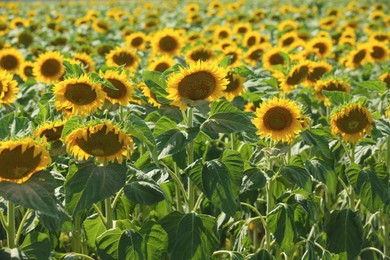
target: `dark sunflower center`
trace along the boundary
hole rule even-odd
[[[228,37],[229,35],[226,31],[223,31],[219,32],[219,36],[218,34],[219,38],[222,38],[223,39]]]
[[[248,38],[247,41],[247,46],[254,46],[252,45],[256,44],[256,38],[253,36],[252,36]]]
[[[143,42],[144,41],[142,37],[134,37],[136,38],[132,39],[131,44],[133,47],[137,47],[141,45]]]
[[[190,55],[190,56],[192,60],[197,61],[199,60],[204,61],[208,60],[212,56],[210,52],[206,50],[199,50],[194,52]]]
[[[314,43],[313,48],[317,49],[320,54],[323,55],[326,53],[327,49],[327,48],[326,44],[320,42],[315,44]]]
[[[285,108],[281,107],[276,107],[269,109],[265,114],[263,118],[263,122],[266,128],[270,130],[274,130],[278,131],[279,130],[283,130],[289,127],[291,124],[293,120],[292,116],[289,110]]]
[[[4,31],[8,29],[8,28],[7,24],[3,23],[0,23],[0,31]]]
[[[362,50],[361,50],[354,55],[353,59],[353,63],[357,64],[361,64],[359,63],[365,58],[366,54],[366,50],[364,49]]]
[[[245,27],[241,27],[239,28],[238,29],[238,33],[243,34],[244,34],[249,30]]]
[[[23,73],[28,77],[33,77],[33,67],[31,66],[26,66],[25,68],[24,66]]]
[[[294,42],[295,38],[293,37],[289,37],[285,39],[282,41],[282,46],[288,46],[292,44]]]
[[[251,52],[249,56],[250,60],[254,60],[255,61],[259,60],[262,56],[263,52],[263,50],[257,49],[259,50],[255,50]]]
[[[373,53],[372,51],[371,56],[375,59],[380,59],[384,57],[385,55],[385,51],[382,47],[376,46],[373,47]]]
[[[124,65],[126,67],[131,66],[134,62],[134,57],[130,54],[125,52],[122,52],[118,53],[113,56],[113,60],[116,64],[120,66],[120,65]]]
[[[390,89],[390,75],[388,75],[388,76],[384,78],[383,82],[386,83],[388,89]]]
[[[344,86],[341,82],[330,82],[330,83],[326,85],[322,88],[323,90],[334,91],[341,91],[345,92],[346,90]]]
[[[278,53],[276,53],[272,55],[271,56],[269,59],[270,64],[273,65],[280,65],[278,64],[282,65],[284,64],[284,60],[282,56]]]
[[[167,52],[171,52],[175,50],[177,48],[178,44],[178,43],[175,38],[174,38],[170,36],[164,36],[166,37],[162,37],[159,42],[159,47],[162,51]]]
[[[44,130],[40,136],[45,136],[47,140],[48,141],[50,142],[55,141],[60,139],[62,133],[63,127],[63,125]]]
[[[0,65],[3,69],[8,70],[12,70],[16,69],[19,63],[18,58],[13,55],[6,55],[2,57],[0,61]]]
[[[156,71],[163,72],[167,69],[169,68],[169,64],[165,62],[161,62],[157,64],[154,69]]]
[[[101,21],[100,20],[97,24],[98,27],[102,29],[107,30],[108,28],[108,26],[106,22]]]
[[[287,83],[290,85],[296,85],[300,83],[304,80],[305,80],[308,74],[309,69],[308,66],[302,66],[293,72],[291,76],[287,77]]]
[[[232,92],[236,90],[239,86],[239,80],[235,78],[234,78],[232,73],[229,73],[227,77],[225,78],[227,78],[229,82],[225,90],[223,91],[226,92]]]
[[[336,125],[339,130],[344,133],[349,134],[354,134],[358,133],[364,129],[369,123],[369,122],[365,115],[360,111],[355,109],[348,114],[343,117],[339,118],[336,122]]]
[[[48,60],[44,61],[41,67],[41,74],[47,77],[52,77],[56,75],[60,72],[62,64],[57,60],[55,59],[46,59]]]
[[[238,57],[237,53],[235,52],[229,52],[224,55],[226,56],[231,56],[230,65],[235,63],[237,61]]]
[[[96,92],[95,92],[89,84],[83,83],[76,83],[74,84],[68,84],[66,87],[65,93],[64,94],[66,99],[70,101],[72,103],[78,105],[86,105],[91,103],[96,100],[97,96]]]
[[[21,179],[31,173],[39,164],[41,160],[40,154],[34,157],[34,147],[28,147],[23,153],[21,144],[12,150],[6,149],[0,152],[0,166],[1,164],[0,172],[0,176],[7,179],[14,180]]]
[[[193,100],[198,100],[207,98],[214,90],[216,86],[216,81],[213,75],[206,71],[199,71],[186,76],[181,80],[179,84],[178,89],[180,96]]]
[[[123,142],[119,142],[118,135],[111,131],[106,134],[106,125],[103,128],[95,133],[91,134],[89,133],[87,140],[85,140],[82,138],[76,140],[77,145],[85,152],[91,155],[98,156],[109,156],[114,155],[119,152],[120,152],[123,147]]]
[[[385,35],[376,35],[374,38],[379,41],[385,41],[387,38],[387,36]]]
[[[315,67],[312,72],[308,74],[307,79],[313,82],[314,82],[320,79],[327,71],[328,70],[324,67]]]
[[[125,96],[127,92],[126,89],[125,85],[119,80],[115,79],[108,79],[116,89],[116,90],[111,89],[105,86],[104,85],[103,89],[107,94],[107,96],[114,99],[118,99]]]

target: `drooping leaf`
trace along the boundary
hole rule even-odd
[[[96,213],[95,215],[88,217],[83,223],[84,228],[87,242],[88,246],[96,250],[96,239],[98,236],[106,231],[106,228],[101,219]]]
[[[159,260],[163,258],[163,255],[167,252],[168,248],[168,235],[166,231],[162,227],[160,224],[153,222],[146,222],[142,227],[139,232],[143,235],[144,240],[144,244],[145,250],[144,249],[145,256],[144,254],[145,259],[155,260]]]
[[[185,130],[173,129],[167,131],[160,135],[156,137],[156,142],[158,153],[158,159],[161,159],[184,150],[189,142],[190,142],[195,138],[199,131],[199,128],[195,127],[193,128],[189,128]]]
[[[310,159],[312,160],[307,160],[305,163],[305,167],[306,169],[310,174],[314,178],[319,181],[325,184],[331,193],[334,194],[336,193],[337,183],[337,178],[336,174],[333,169],[322,160],[320,159]]]
[[[118,259],[119,255],[118,248],[119,250],[119,242],[121,237],[123,233],[123,231],[118,229],[110,229],[105,232],[99,236],[96,240],[97,252],[101,259],[113,260]]]
[[[251,168],[243,172],[243,180],[241,186],[241,192],[239,193],[245,193],[243,192],[251,191],[263,188],[266,184],[266,178],[263,172],[258,168]]]
[[[119,241],[118,250],[118,259],[123,260],[141,260],[145,259],[142,250],[143,237],[140,233],[132,230],[125,230],[120,237]]]
[[[166,87],[166,80],[162,76],[161,72],[155,71],[144,71],[142,74],[143,79],[148,88],[152,89],[151,90],[155,95],[159,103],[164,104],[169,104],[171,101],[166,98],[168,94],[165,89]]]
[[[281,169],[281,173],[283,177],[284,177],[290,182],[297,185],[302,188],[309,192],[311,192],[312,188],[312,182],[309,173],[303,168],[293,165],[287,165]]]
[[[49,259],[50,254],[52,247],[49,237],[47,234],[33,231],[34,232],[28,233],[20,247],[23,252],[30,258],[28,259]]]
[[[151,180],[135,180],[125,185],[124,190],[126,197],[135,203],[140,204],[146,205],[150,205],[165,199],[165,195],[163,191],[158,184]]]
[[[319,149],[317,150],[322,153],[326,158],[331,159],[333,158],[333,155],[329,147],[329,142],[327,137],[321,134],[324,134],[321,130],[317,129],[309,129],[311,130],[306,130],[300,133],[300,134],[306,143],[310,145],[315,149]]]

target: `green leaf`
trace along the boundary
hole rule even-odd
[[[200,215],[194,212],[185,214],[180,212],[175,211],[162,218],[159,222],[164,229],[168,234],[168,249],[171,255],[171,259],[209,259],[211,254],[218,247],[219,243],[216,222],[215,218],[205,215]]]
[[[345,209],[341,210],[336,210],[331,213],[329,221],[326,226],[327,242],[327,247],[331,252],[339,254],[343,253],[347,254],[348,259],[355,259],[359,255],[363,242],[363,228],[358,214],[349,209]]]
[[[149,145],[151,146],[155,146],[155,140],[153,135],[150,129],[144,121],[139,117],[135,115],[130,115],[128,120],[129,126],[128,133],[136,137],[145,142]]]
[[[65,190],[66,206],[71,214],[75,215],[82,210],[87,209],[93,204],[113,195],[121,188],[123,187],[126,181],[126,172],[127,170],[125,166],[117,164],[109,164],[106,166],[97,166],[93,164],[80,168],[76,173],[68,175],[65,184]]]
[[[113,260],[118,259],[119,254],[118,252],[120,239],[123,233],[123,231],[118,229],[110,229],[105,232],[98,237],[96,241],[96,245],[98,249],[97,252],[100,258],[102,259],[109,260]]]
[[[352,100],[352,96],[350,94],[340,91],[334,91],[322,90],[322,94],[330,100],[331,104],[337,106],[337,105],[341,105],[348,102]]]
[[[27,234],[21,246],[20,247],[25,254],[30,258],[28,259],[49,259],[50,254],[52,247],[50,240],[48,235],[44,233],[40,233],[35,231],[32,232]]]
[[[287,204],[278,204],[276,208],[271,211],[267,217],[267,223],[275,238],[277,244],[279,244],[282,250],[286,250],[287,254],[292,248],[296,233],[294,221],[294,214],[293,210],[291,206]]]
[[[166,87],[166,81],[164,77],[162,77],[161,72],[155,71],[144,71],[142,74],[143,79],[148,88],[150,88],[152,92],[156,95],[156,98],[158,102],[164,104],[168,104],[172,102],[165,97],[169,94],[165,91]]]
[[[302,257],[303,260],[315,260],[319,259],[315,251],[315,246],[313,242],[312,241],[308,241],[306,244],[306,250]]]
[[[26,131],[27,127],[29,124],[30,120],[25,117],[15,115],[17,114],[13,112],[12,112],[8,114],[7,114],[0,119],[0,139],[4,140],[8,137],[16,136],[19,134],[21,134]]]
[[[384,205],[390,205],[390,196],[388,186],[388,179],[387,175],[385,171],[377,172],[372,169],[361,169],[357,164],[351,164],[346,170],[346,174],[350,183],[354,189],[355,193],[358,194],[364,206],[372,213],[374,213],[384,207]]]
[[[361,82],[356,82],[356,85],[359,87],[373,91],[382,92],[386,91],[387,89],[386,83],[381,81],[365,81]]]
[[[157,150],[159,154],[157,159],[161,159],[176,153],[181,152],[186,148],[187,144],[195,138],[199,132],[199,128],[189,128],[185,130],[172,129],[165,132],[159,135],[156,139]]]
[[[3,181],[0,182],[0,194],[3,198],[23,207],[29,208],[40,211],[45,214],[53,217],[58,218],[58,215],[56,201],[54,195],[54,189],[56,186],[56,181],[50,173],[46,171],[41,171],[32,175],[30,179],[25,182],[21,184]]]
[[[82,68],[77,64],[71,64],[69,61],[65,60],[61,63],[63,63],[65,69],[66,75],[66,77],[71,78],[79,77],[84,74],[84,72]]]
[[[6,248],[0,248],[0,259],[5,260],[15,260],[28,259],[28,257],[23,251],[18,248],[12,248],[14,249]]]
[[[325,184],[331,193],[334,195],[336,194],[337,184],[338,182],[336,174],[332,168],[322,160],[314,158],[315,159],[307,160],[305,163],[305,167],[307,171],[308,172],[309,172],[311,176],[317,180]]]
[[[317,129],[312,129],[310,130],[306,130],[300,133],[300,134],[306,143],[310,145],[315,149],[316,149],[322,153],[326,158],[330,159],[334,158],[332,152],[329,147],[329,139],[325,136],[323,135],[326,133],[321,130]]]
[[[96,214],[93,214],[95,215],[89,217],[85,220],[84,220],[83,224],[87,240],[87,242],[88,246],[95,250],[96,250],[96,238],[106,231],[106,228],[100,217]]]
[[[143,238],[141,234],[135,231],[131,230],[125,230],[122,234],[119,241],[118,252],[118,259],[123,260],[140,260],[144,259],[143,253],[142,250],[142,246]]]
[[[224,67],[222,68],[227,68],[230,64],[233,57],[232,55],[228,55],[226,56],[219,62],[219,66]]]
[[[287,165],[281,169],[281,173],[283,177],[284,177],[290,182],[297,185],[302,188],[309,192],[313,191],[312,190],[312,183],[311,178],[308,172],[303,168],[293,165]]]
[[[147,180],[135,180],[137,181],[132,181],[126,185],[125,184],[124,191],[126,197],[135,203],[145,205],[150,205],[165,199],[165,195],[163,191],[158,184],[151,180],[145,181]]]
[[[248,260],[272,260],[276,259],[265,249],[263,249],[257,252],[258,253],[253,254],[246,258]]]
[[[158,260],[163,259],[163,255],[167,252],[168,248],[168,235],[166,231],[162,227],[160,224],[153,222],[146,222],[144,224],[139,232],[143,235],[144,240],[145,254],[145,259],[152,260]]]
[[[235,67],[231,70],[235,73],[244,78],[247,78],[249,76],[254,76],[254,72],[247,67],[245,66],[237,66],[239,67]]]
[[[240,253],[235,251],[232,251],[230,255],[230,259],[233,260],[243,260],[245,259],[243,254]]]
[[[67,135],[68,135],[74,130],[78,128],[82,125],[83,120],[81,116],[76,116],[78,115],[74,116],[73,116],[65,122],[61,135],[61,139],[64,140],[65,140]]]
[[[171,119],[165,116],[163,116],[157,121],[153,131],[153,134],[155,137],[160,135],[167,131],[169,129],[177,129],[177,123]]]
[[[244,193],[244,192],[257,190],[262,188],[266,185],[267,181],[265,175],[264,171],[263,173],[259,168],[251,168],[243,172],[243,179],[240,193]]]
[[[185,170],[185,174],[190,178],[192,182],[194,182],[199,189],[203,192],[204,192],[203,182],[202,177],[202,172],[203,166],[202,161],[203,160],[199,159],[197,160],[186,168]]]
[[[88,77],[94,82],[100,84],[104,85],[103,86],[115,91],[118,91],[118,89],[108,80],[104,78],[100,77],[100,75],[99,74],[95,72],[90,72],[92,73],[88,73]]]

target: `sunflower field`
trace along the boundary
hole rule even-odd
[[[77,1],[40,1],[0,2],[0,259],[67,259],[126,259],[133,260],[232,259],[236,260],[281,259],[285,260],[302,259],[390,259],[390,3],[386,1],[255,1],[250,0],[158,1],[81,0]]]

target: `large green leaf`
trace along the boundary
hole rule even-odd
[[[286,204],[278,204],[277,207],[272,210],[267,217],[267,223],[275,238],[277,244],[279,244],[281,248],[287,252],[292,248],[294,240],[296,236],[296,230],[294,220],[294,214],[293,209],[290,205]]]
[[[75,215],[82,210],[87,209],[93,204],[113,195],[121,188],[123,187],[126,181],[126,167],[118,164],[109,164],[105,166],[97,166],[93,164],[90,164],[81,168],[73,174],[68,175],[65,184],[65,190],[66,206],[71,214]]]
[[[142,249],[143,238],[141,234],[135,231],[131,230],[125,230],[122,234],[119,241],[118,252],[118,259],[123,260],[141,260],[145,259],[143,254]]]
[[[309,192],[311,192],[312,188],[312,183],[311,178],[308,172],[303,168],[293,165],[287,165],[281,169],[281,173],[283,177],[284,177],[290,182],[297,185],[302,188]]]
[[[45,214],[53,217],[58,218],[58,214],[56,202],[54,195],[54,189],[56,186],[56,181],[52,175],[47,171],[41,171],[32,175],[30,179],[25,182],[21,184],[3,181],[0,182],[0,194],[3,198],[23,207],[34,209],[40,211]]]
[[[28,130],[28,126],[30,122],[28,118],[20,116],[16,116],[15,112],[10,112],[12,113],[7,114],[1,118],[0,119],[0,140],[4,140],[6,138],[12,136],[16,136],[20,134],[22,134]]]
[[[138,138],[143,141],[150,146],[155,146],[155,140],[153,135],[150,129],[147,125],[142,119],[135,115],[131,114],[128,118],[128,127],[129,125],[128,133]]]
[[[212,105],[208,119],[201,125],[201,130],[205,132],[216,133],[231,133],[247,131],[256,131],[256,128],[251,121],[244,112],[238,109],[226,101],[222,100],[222,101],[214,103]]]
[[[327,247],[331,252],[339,254],[343,253],[347,255],[348,259],[355,259],[359,255],[363,242],[363,228],[358,214],[349,209],[344,209],[342,210],[337,210],[333,211],[330,217],[329,221],[326,226],[327,242]]]
[[[98,249],[97,252],[101,259],[109,260],[113,260],[118,259],[119,255],[118,251],[120,239],[123,233],[123,231],[118,229],[110,229],[105,232],[99,236],[96,240],[96,245]]]
[[[93,249],[96,249],[96,238],[106,231],[106,228],[100,217],[99,218],[97,214],[94,215],[89,217],[85,220],[84,220],[83,224],[87,240],[87,245]]]
[[[300,134],[305,142],[310,145],[316,150],[317,150],[327,158],[332,160],[333,156],[332,152],[329,147],[329,139],[324,131],[320,129],[309,129],[311,130],[306,130],[300,133]]]
[[[163,259],[163,255],[167,252],[168,248],[168,235],[166,231],[162,227],[160,224],[153,222],[146,222],[142,227],[139,232],[143,235],[144,241],[144,250],[145,254],[144,255],[145,259],[152,260],[158,260]]]
[[[35,232],[28,233],[20,247],[25,254],[30,258],[28,259],[49,259],[50,254],[52,246],[48,235],[44,233],[40,233],[33,231]]]
[[[352,100],[352,96],[350,94],[340,91],[336,91],[322,90],[323,95],[329,99],[332,105],[341,105],[348,102]]]
[[[336,174],[332,168],[322,160],[321,159],[313,158],[315,159],[308,160],[305,162],[305,166],[306,170],[310,173],[311,176],[317,180],[325,184],[331,193],[335,195],[336,194],[337,182],[337,178]]]
[[[198,159],[190,165],[185,169],[185,174],[190,178],[192,182],[194,182],[199,189],[199,191],[200,189],[203,193],[204,191],[202,176],[202,170],[203,168],[202,159]]]
[[[148,88],[154,93],[159,103],[165,104],[169,104],[171,101],[166,98],[168,94],[165,89],[166,87],[166,81],[164,77],[162,76],[161,72],[155,71],[144,71],[142,74],[143,79]]]
[[[373,213],[381,209],[386,205],[390,205],[390,198],[388,182],[388,176],[385,170],[381,171],[379,166],[377,172],[373,169],[361,169],[357,164],[351,164],[346,170],[347,177],[349,182],[352,186],[356,194],[358,194],[364,206]]]
[[[241,193],[243,193],[249,191],[257,190],[262,188],[266,185],[267,181],[265,175],[264,171],[263,173],[259,168],[251,168],[244,171],[243,175],[243,179],[241,187]]]
[[[162,134],[168,130],[172,129],[176,129],[178,128],[177,123],[173,120],[166,116],[163,116],[157,121],[155,126],[153,130],[153,134],[155,137],[160,135]]]
[[[379,81],[364,81],[362,82],[357,82],[356,85],[362,88],[367,89],[371,91],[383,92],[386,91],[387,87],[385,82]]]
[[[194,212],[185,214],[175,211],[164,217],[159,222],[164,229],[168,234],[168,248],[171,255],[171,259],[210,259],[211,253],[218,247],[219,242],[215,218],[205,215],[199,215]]]
[[[124,190],[126,197],[135,203],[140,204],[146,205],[150,205],[165,199],[165,195],[163,191],[158,184],[151,180],[135,180],[125,185]]]
[[[187,144],[195,138],[199,132],[199,128],[189,128],[185,130],[171,129],[161,134],[156,138],[156,142],[158,153],[158,159],[161,159],[176,153],[182,152],[186,148]]]

